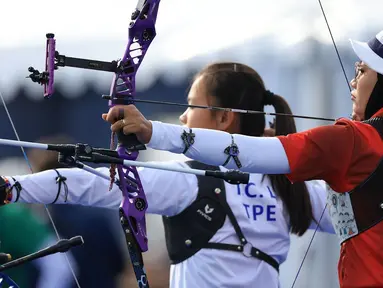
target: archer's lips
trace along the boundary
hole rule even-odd
[[[356,100],[356,97],[355,96],[351,94],[351,100],[354,101]]]

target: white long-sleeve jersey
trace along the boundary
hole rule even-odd
[[[290,245],[289,224],[289,218],[283,205],[273,190],[267,177],[262,181],[262,174],[251,174],[250,181],[247,185],[231,185],[225,182],[227,200],[246,238],[252,245],[273,257],[281,264],[286,260]],[[203,249],[182,263],[171,266],[170,281],[170,287],[196,288],[225,287],[279,287],[279,279],[277,271],[268,264],[253,257],[249,258],[238,252],[209,249]],[[195,200],[198,192],[197,179],[196,175],[143,168],[138,168],[139,173],[148,203],[148,213],[170,216],[179,214]],[[109,181],[77,168],[75,169],[58,169],[59,173],[67,179],[68,195],[66,203],[63,190],[56,203],[61,204],[74,204],[103,207],[117,210],[122,200],[121,192],[116,185],[108,192]],[[51,170],[29,175],[13,176],[22,186],[19,202],[30,203],[42,203],[49,204],[56,198],[58,187],[55,179],[57,175],[55,171]],[[318,220],[325,206],[326,198],[326,189],[324,183],[319,181],[312,181],[307,183],[311,198],[315,220]],[[210,241],[234,244],[239,244],[238,238],[228,218],[222,227]],[[333,233],[333,228],[326,212],[321,221],[319,231]],[[97,168],[102,172],[109,176],[108,168]],[[185,163],[179,162],[172,163],[184,167],[188,167]],[[312,222],[311,228],[316,228],[316,223]],[[7,177],[12,184],[12,177]],[[14,192],[13,201],[17,198]]]

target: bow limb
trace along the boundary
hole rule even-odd
[[[109,107],[133,101],[136,95],[136,74],[148,49],[156,35],[156,31],[155,27],[160,0],[139,0],[136,8],[131,17],[131,21],[129,25],[129,38],[125,53],[119,63],[110,88],[110,95],[104,98],[109,99]],[[122,164],[111,165],[111,186],[113,182],[114,170],[117,168],[123,199],[119,211],[120,219],[123,231],[125,235],[127,246],[135,274],[138,287],[149,287],[145,268],[142,253],[148,251],[148,241],[146,233],[146,223],[145,214],[148,207],[146,196],[137,170],[135,166]],[[145,145],[139,142],[136,135],[124,135],[122,130],[117,133],[118,144],[117,149],[118,155],[120,159],[135,161],[139,155],[139,151],[146,149]],[[114,135],[112,132],[111,143],[111,149],[114,149]],[[125,118],[121,109],[120,118]]]
[[[330,36],[338,59],[346,82],[346,84],[350,91],[351,93],[351,87],[348,80],[342,60],[335,41],[328,21],[321,0],[317,0],[319,5],[328,30]],[[324,214],[326,211],[328,205],[327,202],[322,212],[313,234],[311,238],[310,239],[308,247],[305,252],[302,260],[299,266],[299,268],[295,277],[293,283],[291,287],[292,288],[294,287],[299,275],[307,256],[310,249],[313,241],[320,226],[320,223],[323,218]]]
[[[0,93],[0,97],[6,113],[11,125],[17,141],[21,141],[9,111],[6,104],[5,100],[1,92]],[[56,226],[49,210],[46,204],[44,204],[44,205],[47,215],[54,230],[58,240],[60,240],[61,239]],[[73,268],[68,259],[67,254],[65,254],[66,260],[68,264],[69,269],[70,269],[77,286],[79,288],[81,287],[78,280],[76,276]],[[29,168],[32,174],[34,173],[31,164],[27,155],[23,147],[21,145],[20,148],[26,161]],[[1,244],[1,240],[0,243]],[[0,246],[1,249],[1,245]]]

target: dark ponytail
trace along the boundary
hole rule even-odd
[[[287,102],[281,97],[266,90],[262,79],[256,71],[249,67],[243,64],[228,62],[230,63],[218,63],[212,64],[206,67],[196,75],[195,79],[200,77],[208,96],[213,97],[212,104],[222,107],[263,111],[265,105],[272,105],[277,113],[293,114]],[[290,222],[291,232],[299,236],[303,235],[309,227],[312,220],[314,220],[310,198],[305,182],[291,184],[289,180],[283,175],[267,175],[270,179],[274,191],[284,204],[290,217]],[[265,116],[261,114],[238,114],[237,115],[240,119],[240,134],[251,136],[262,136],[265,129]],[[296,132],[296,128],[294,118],[286,116],[277,116],[275,120],[275,135],[287,135]]]
[[[283,175],[267,175],[270,179],[271,184],[273,189],[281,199],[285,206],[288,212],[290,217],[291,233],[301,236],[306,232],[310,225],[312,220],[316,221],[313,216],[311,201],[305,182],[298,182],[293,184]],[[292,134],[296,132],[296,125],[293,117],[283,116],[276,116],[275,120],[271,128],[275,128],[275,136]],[[268,91],[266,91],[267,98],[266,105],[272,105],[276,113],[293,114],[286,100],[280,96],[274,94]]]

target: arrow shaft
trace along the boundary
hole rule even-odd
[[[240,113],[247,114],[260,114],[274,116],[282,116],[298,118],[306,119],[319,120],[335,122],[337,119],[330,118],[318,117],[302,115],[290,114],[282,113],[278,113],[259,111],[241,109],[227,108],[220,107],[214,106],[194,105],[181,103],[170,102],[164,101],[160,101],[140,99],[129,99],[127,104],[131,104],[133,102],[142,103],[146,103],[160,105],[176,106],[190,108],[196,108],[212,110],[219,111],[223,111]]]

